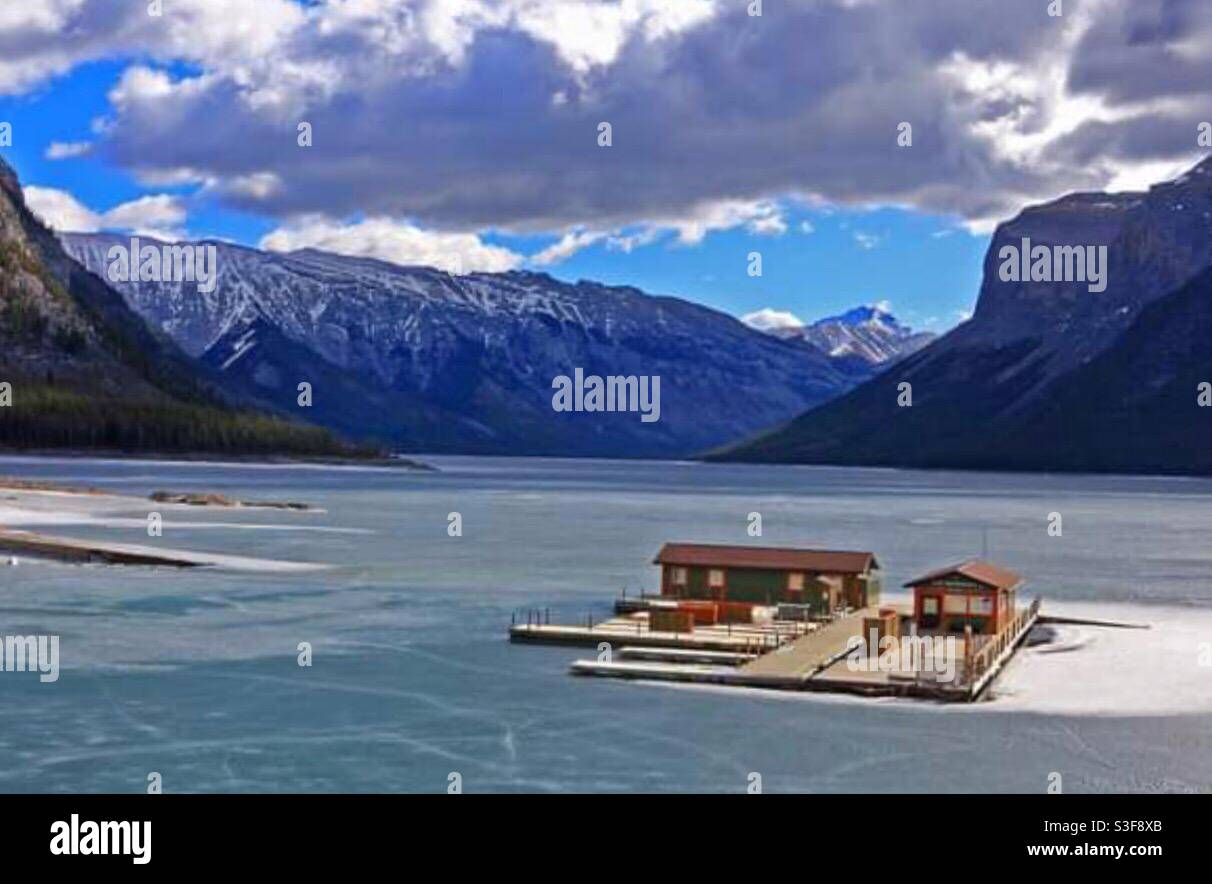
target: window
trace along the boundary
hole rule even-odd
[[[922,611],[924,616],[936,616],[939,612],[939,607],[938,598],[933,596],[928,596],[923,598],[922,603]]]
[[[787,576],[787,589],[792,592],[802,592],[804,587],[804,574],[801,572],[790,572]]]
[[[722,588],[724,585],[724,571],[721,569],[709,569],[708,581],[711,588]]]
[[[687,569],[684,567],[675,567],[671,569],[671,583],[676,586],[685,586],[687,583]]]
[[[971,613],[978,615],[991,615],[993,612],[993,597],[989,595],[972,596],[971,607]]]
[[[968,610],[968,596],[964,594],[948,593],[945,598],[944,605],[945,612],[949,614],[966,614]]]

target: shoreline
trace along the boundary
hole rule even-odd
[[[188,464],[211,463],[218,465],[319,466],[345,467],[352,466],[365,466],[428,472],[438,472],[437,468],[424,462],[403,456],[379,456],[357,457],[320,456],[310,457],[279,455],[228,455],[204,452],[164,452],[144,451],[134,452],[111,449],[14,449],[0,448],[0,457],[37,459],[54,458],[81,460],[151,461]]]
[[[271,510],[312,515],[327,512],[323,508],[301,503],[266,501],[243,501],[220,494],[154,492],[148,496],[44,480],[30,480],[0,476],[0,553],[7,557],[10,568],[21,564],[20,556],[33,560],[82,565],[89,564],[179,568],[210,567],[252,571],[315,571],[331,567],[323,563],[267,559],[154,544],[136,544],[103,538],[86,539],[41,531],[74,525],[101,525],[132,510],[140,512],[159,510],[181,513],[187,510]]]
[[[175,491],[157,490],[146,496],[109,490],[93,486],[80,486],[49,480],[30,480],[7,476],[0,476],[0,493],[11,491],[36,494],[94,497],[111,497],[143,503],[164,504],[197,507],[211,507],[229,509],[263,509],[286,510],[298,512],[323,512],[323,510],[310,504],[293,501],[244,500],[221,493],[205,491]]]

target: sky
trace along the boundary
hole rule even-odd
[[[392,0],[24,0],[0,5],[0,121],[11,125],[12,143],[0,151],[22,177],[28,204],[57,230],[124,230],[171,239],[214,237],[276,250],[312,247],[464,272],[527,269],[681,296],[741,316],[769,310],[808,322],[862,304],[882,304],[912,327],[942,331],[971,314],[991,229],[1026,206],[1078,190],[1141,188],[1179,173],[1202,158],[1196,129],[1212,112],[1212,3],[1188,0]],[[752,275],[754,252],[761,254],[761,276]]]

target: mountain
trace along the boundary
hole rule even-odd
[[[979,300],[972,319],[849,393],[759,437],[712,455],[713,459],[732,460],[1001,469],[1198,473],[1212,472],[1207,440],[1212,424],[1212,408],[1197,407],[1197,384],[1212,378],[1212,158],[1177,179],[1132,194],[1075,194],[1026,210],[996,230],[988,252]],[[1006,269],[1005,247],[1020,244],[1028,236],[1033,246],[1106,246],[1104,281],[1015,281]],[[911,385],[912,406],[897,404],[905,382]]]
[[[928,332],[916,332],[900,323],[890,312],[877,305],[856,307],[840,315],[825,318],[806,326],[790,314],[768,310],[759,311],[741,318],[749,326],[785,340],[801,341],[818,349],[838,361],[850,361],[858,371],[884,366],[915,352],[934,340],[935,335]]]
[[[730,316],[683,300],[589,282],[565,283],[542,273],[516,272],[454,276],[437,270],[307,250],[283,254],[216,242],[218,276],[213,291],[201,291],[195,283],[117,282],[130,307],[219,376],[226,390],[291,406],[300,381],[313,384],[312,420],[355,437],[380,439],[403,450],[492,454],[679,457],[731,441],[788,418],[854,385],[871,372],[833,360],[818,350],[756,332]],[[632,412],[558,412],[553,409],[553,380],[581,368],[586,376],[660,376],[660,419],[648,423]],[[60,238],[69,252],[96,273],[105,274],[107,250],[130,239],[106,234],[65,234]]]
[[[69,257],[56,239],[26,208],[16,173],[0,159],[0,381],[11,386],[11,402],[0,408],[0,446],[19,449],[80,448],[239,454],[332,455],[351,451],[326,431],[287,422],[246,409],[236,409],[220,399],[206,376],[168,340],[152,332],[120,295]]]
[[[804,328],[803,339],[825,351],[835,358],[856,357],[873,366],[888,364],[919,350],[933,340],[935,335],[928,332],[916,332],[898,322],[892,314],[878,306],[856,307],[841,315],[822,319]]]

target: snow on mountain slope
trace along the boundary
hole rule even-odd
[[[746,315],[742,321],[756,329],[782,339],[803,341],[836,359],[857,359],[870,366],[878,366],[904,357],[923,347],[935,338],[929,332],[916,332],[898,322],[892,314],[878,305],[854,307],[845,313],[806,325],[789,313],[767,309]]]
[[[853,354],[874,365],[891,362],[904,357],[920,349],[934,339],[934,335],[927,332],[916,332],[898,322],[893,315],[877,306],[855,308],[841,315],[820,320],[804,329],[803,338],[836,357]]]
[[[300,381],[316,386],[313,419],[351,434],[381,438],[407,450],[619,456],[682,456],[735,440],[778,423],[864,379],[862,368],[836,362],[817,350],[755,332],[730,316],[678,299],[584,281],[573,284],[531,272],[453,276],[437,270],[307,250],[280,254],[216,242],[218,279],[212,292],[201,292],[193,282],[115,282],[131,306],[191,355],[220,370],[232,386],[290,407]],[[586,375],[644,375],[661,377],[661,420],[643,424],[635,413],[556,413],[552,407],[552,380],[580,367]],[[66,250],[96,274],[105,276],[108,248],[129,243],[129,238],[110,234],[64,234]],[[327,390],[309,377],[325,376]]]

